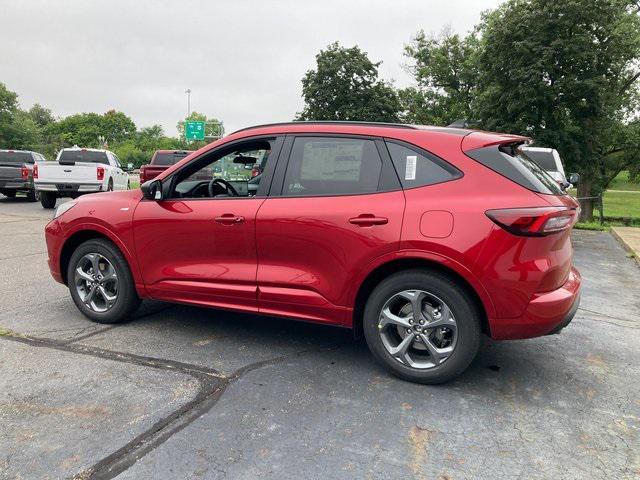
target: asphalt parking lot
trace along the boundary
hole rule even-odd
[[[398,381],[375,365],[363,342],[354,342],[347,331],[290,321],[148,302],[131,323],[115,326],[92,324],[78,313],[65,287],[52,281],[47,268],[43,228],[52,214],[36,204],[0,198],[0,479],[72,478],[167,479],[185,478],[236,479],[265,478],[395,478],[440,479],[477,478],[640,478],[640,268],[607,232],[574,232],[575,262],[584,277],[582,305],[574,321],[561,335],[504,343],[485,341],[473,366],[456,382],[435,388]]]

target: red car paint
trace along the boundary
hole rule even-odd
[[[92,235],[107,237],[120,248],[129,263],[139,297],[290,317],[353,328],[358,320],[361,286],[381,269],[403,266],[430,266],[450,273],[473,291],[486,320],[486,333],[496,339],[528,338],[550,333],[568,317],[579,296],[580,276],[573,266],[570,228],[541,237],[517,236],[496,224],[484,212],[497,209],[560,206],[577,209],[577,202],[567,195],[543,195],[530,191],[493,171],[466,155],[477,148],[525,141],[524,137],[440,128],[413,129],[371,125],[339,124],[291,124],[257,127],[237,132],[200,149],[158,175],[160,181],[195,159],[230,142],[262,135],[331,134],[395,139],[412,144],[441,157],[464,174],[458,179],[428,186],[369,194],[307,197],[262,197],[150,200],[143,199],[140,190],[94,194],[81,197],[77,205],[47,225],[46,235],[51,273],[56,280],[63,283],[70,246]],[[226,216],[244,218],[241,223],[213,221]]]

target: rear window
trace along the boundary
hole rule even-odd
[[[163,152],[161,153],[156,153],[153,158],[151,163],[154,165],[168,166],[176,163],[186,157],[190,152]]]
[[[18,164],[27,163],[34,163],[33,157],[32,157],[31,153],[27,152],[8,152],[0,152],[0,163],[14,163]]]
[[[552,151],[536,151],[525,149],[523,149],[524,153],[532,160],[545,170],[548,171],[558,171],[555,158]]]
[[[558,183],[543,169],[516,145],[504,145],[499,147],[493,146],[470,151],[467,155],[482,164],[503,176],[524,187],[537,193],[555,195],[565,195]]]
[[[65,150],[60,153],[59,162],[85,162],[94,163],[109,164],[108,158],[106,152],[101,152],[81,150]]]

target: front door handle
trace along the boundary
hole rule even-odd
[[[363,226],[383,225],[388,223],[388,218],[383,217],[379,217],[372,214],[362,214],[357,217],[350,218],[349,221],[351,223],[358,226]]]
[[[227,213],[220,216],[215,217],[214,220],[218,223],[229,225],[238,224],[244,222],[244,217],[229,213]]]

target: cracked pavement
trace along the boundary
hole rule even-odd
[[[203,478],[210,479],[363,478],[380,479],[404,477],[421,479],[492,478],[640,478],[640,268],[607,232],[574,232],[575,262],[584,277],[583,301],[574,322],[559,335],[524,341],[494,342],[487,339],[469,370],[453,383],[436,387],[411,384],[391,377],[374,363],[363,342],[353,341],[348,331],[290,321],[146,301],[132,322],[115,326],[93,324],[79,314],[65,288],[49,277],[42,229],[52,214],[36,204],[0,197],[0,448],[0,479],[147,479]]]

